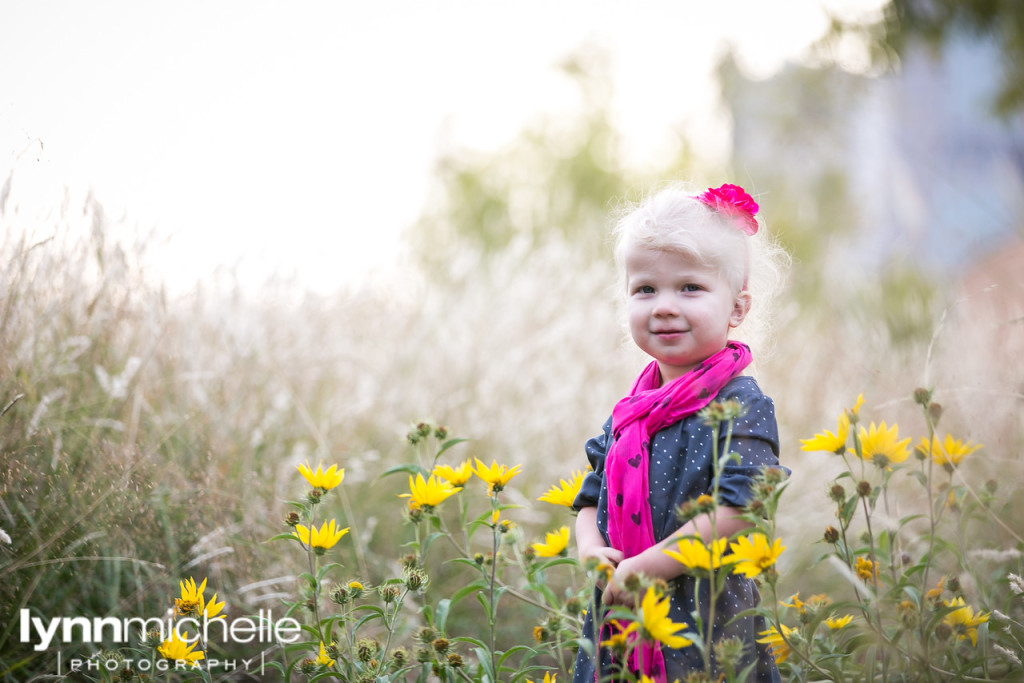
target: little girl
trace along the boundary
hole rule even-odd
[[[706,513],[682,525],[675,513],[682,503],[712,492],[712,430],[695,413],[714,400],[737,399],[747,412],[735,421],[729,450],[741,455],[741,462],[732,461],[721,471],[715,528],[719,537],[727,537],[749,526],[737,515],[751,499],[751,483],[764,467],[778,465],[779,442],[773,404],[752,378],[741,374],[752,360],[748,346],[729,339],[730,331],[745,321],[753,303],[750,288],[753,265],[763,263],[768,271],[779,272],[772,262],[781,251],[758,248],[758,205],[740,186],[726,185],[695,195],[677,185],[664,189],[627,214],[617,225],[616,259],[625,274],[629,328],[636,345],[654,359],[641,373],[628,396],[618,402],[601,435],[585,444],[591,468],[574,503],[579,560],[593,558],[616,568],[606,585],[597,588],[595,604],[632,606],[632,593],[623,587],[628,577],[638,575],[669,581],[670,620],[693,625],[696,585],[705,620],[708,616],[709,585],[683,573],[684,566],[662,551],[697,533],[711,545],[711,519]],[[732,621],[735,614],[758,605],[759,595],[753,580],[733,574],[717,602],[713,641],[729,636],[743,643],[743,660],[737,672],[754,662],[752,681],[779,681],[774,659],[766,646],[757,643],[758,632],[767,628],[762,619],[746,617]],[[705,666],[699,650],[692,646],[680,649],[660,648],[643,658],[644,673],[658,681],[681,679]],[[594,634],[593,613],[587,613],[583,636],[595,643],[596,659],[580,648],[573,681],[590,683],[614,672],[611,651],[596,645],[609,634]]]

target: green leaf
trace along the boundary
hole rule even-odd
[[[458,590],[453,594],[450,600],[450,604],[454,605],[467,596],[473,593],[479,593],[479,592],[487,589],[487,584],[482,579],[478,579]]]
[[[840,520],[844,528],[848,527],[855,511],[860,497],[855,493],[845,501],[841,511]]]
[[[377,479],[382,479],[387,476],[399,473],[406,473],[414,476],[417,474],[422,474],[425,478],[430,474],[419,465],[410,463],[392,467],[384,471]]]
[[[274,536],[267,540],[267,542],[275,541],[280,540],[291,540],[297,542],[302,545],[301,541],[297,536],[292,533],[282,533]]]
[[[434,627],[440,631],[444,631],[451,604],[451,600],[447,599],[441,599],[438,603],[434,618]]]
[[[454,446],[460,443],[467,442],[471,439],[463,438],[454,438],[448,440],[443,443],[437,452],[435,460],[443,453]]]
[[[320,583],[327,572],[334,568],[344,568],[344,566],[338,563],[329,563],[323,567],[318,570],[317,575],[317,584]]]

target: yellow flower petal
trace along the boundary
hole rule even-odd
[[[314,473],[307,463],[297,466],[298,470],[310,485],[314,488],[329,490],[339,485],[342,481],[344,477],[344,469],[338,469],[337,465],[333,465],[325,471],[321,462]]]
[[[552,504],[571,507],[583,484],[584,476],[583,471],[575,471],[570,480],[560,479],[559,484],[551,487],[545,494],[538,498],[539,501],[548,502]]]
[[[749,578],[755,577],[774,564],[785,549],[781,544],[781,539],[776,538],[770,546],[768,540],[764,534],[758,532],[739,538],[729,546],[732,553],[724,558],[723,562],[734,564],[733,573],[738,574],[743,574]]]
[[[554,557],[565,554],[568,545],[570,534],[570,530],[568,526],[562,526],[558,531],[546,533],[545,543],[537,543],[531,545],[538,557]]]

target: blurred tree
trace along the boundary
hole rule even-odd
[[[610,119],[612,91],[607,54],[597,46],[583,46],[559,65],[579,93],[579,113],[575,118],[543,119],[525,130],[503,150],[476,153],[459,148],[443,152],[435,172],[437,201],[425,211],[411,236],[415,251],[432,273],[444,273],[454,250],[468,246],[474,248],[485,259],[522,240],[531,249],[554,237],[565,238],[590,258],[607,258],[609,251],[607,240],[610,212],[627,191],[649,180],[625,168],[620,157],[621,138]],[[679,155],[653,176],[659,179],[677,175],[691,168],[692,154],[681,139]]]
[[[864,38],[871,47],[877,64],[888,66],[904,55],[909,46],[920,41],[939,49],[959,34],[988,37],[999,46],[1003,56],[1001,87],[993,103],[995,112],[1004,117],[1024,111],[1024,3],[1019,0],[890,0],[883,13],[881,20],[873,23],[834,18],[832,35],[854,34]]]

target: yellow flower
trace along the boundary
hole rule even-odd
[[[616,626],[612,631],[611,635],[605,640],[601,641],[601,645],[620,652],[625,651],[628,643],[628,636],[627,631],[621,628],[621,623],[617,619],[610,622]]]
[[[781,602],[780,600],[780,605],[787,607],[791,607],[797,609],[801,613],[805,613],[806,611],[804,604],[799,598],[799,592],[790,597],[791,603]]]
[[[489,495],[493,496],[502,490],[507,483],[516,475],[520,472],[521,465],[516,465],[509,470],[503,465],[499,465],[493,459],[490,468],[478,459],[474,459],[476,463],[475,474],[489,485]]]
[[[661,599],[653,587],[648,587],[646,592],[641,602],[639,613],[640,620],[630,624],[624,632],[628,633],[639,630],[641,637],[651,642],[658,641],[671,648],[677,649],[688,646],[693,642],[689,639],[676,634],[681,630],[687,628],[687,624],[672,622],[668,615],[670,608],[670,599],[667,595]]]
[[[925,458],[930,456],[935,463],[944,467],[950,472],[961,463],[966,456],[983,447],[981,444],[974,444],[955,439],[951,435],[947,434],[942,442],[934,435],[930,443],[927,438],[922,437],[916,448]]]
[[[545,494],[538,498],[539,501],[548,502],[552,504],[571,507],[582,486],[584,478],[583,472],[578,470],[573,473],[570,482],[560,478],[559,484],[550,488]]]
[[[472,465],[469,460],[464,460],[457,468],[447,465],[436,465],[433,472],[434,475],[442,478],[453,486],[461,487],[472,477],[473,473]]]
[[[318,529],[316,527],[308,528],[302,525],[297,525],[293,533],[306,547],[313,548],[316,552],[321,552],[331,548],[348,532],[350,528],[337,529],[336,521],[332,518]]]
[[[714,541],[710,550],[700,539],[683,539],[677,543],[678,552],[666,549],[662,552],[672,557],[688,568],[709,573],[713,566],[716,570],[723,565],[723,554],[729,540],[725,538],[719,538]]]
[[[769,629],[758,633],[764,638],[759,638],[756,642],[768,645],[777,663],[783,663],[791,652],[789,641],[791,641],[795,630],[781,624],[781,633],[773,626]]]
[[[410,475],[409,480],[410,494],[401,494],[401,497],[409,498],[409,506],[429,511],[451,496],[460,491],[462,487],[455,487],[447,481],[443,481],[432,475],[425,481],[422,474],[417,474],[415,479]]]
[[[226,604],[222,601],[218,603],[216,592],[208,605],[204,595],[207,579],[205,578],[197,588],[194,578],[190,577],[189,579],[179,582],[182,597],[174,599],[176,616],[204,616],[209,619],[216,618],[224,618],[224,615],[217,616]]]
[[[339,485],[342,481],[344,477],[344,469],[338,469],[337,465],[333,465],[325,471],[323,469],[323,464],[319,463],[315,473],[311,469],[307,463],[296,467],[309,484],[314,488],[318,488],[324,490],[329,490]]]
[[[807,608],[815,610],[828,605],[833,601],[825,594],[816,594],[807,599],[806,604]]]
[[[743,574],[750,578],[757,576],[763,571],[774,564],[785,549],[781,544],[781,539],[777,538],[769,546],[768,538],[763,534],[758,532],[739,538],[729,546],[732,553],[722,560],[727,563],[735,563],[733,574]]]
[[[829,629],[834,630],[842,629],[852,621],[854,615],[846,615],[842,617],[829,617],[824,620]]]
[[[873,580],[877,575],[878,567],[878,563],[864,557],[858,557],[856,560],[855,571],[858,577],[865,581]]]
[[[872,460],[880,466],[884,466],[905,461],[909,455],[908,445],[912,439],[898,440],[898,425],[894,424],[890,429],[884,421],[877,428],[873,421],[867,430],[862,426],[859,431],[862,456],[864,460]]]
[[[562,526],[558,531],[546,533],[545,543],[537,543],[531,545],[538,557],[554,557],[565,554],[569,542],[570,530],[568,526]]]
[[[324,642],[320,641],[319,650],[319,654],[314,663],[321,666],[330,667],[334,665],[334,660],[327,655]]]
[[[557,674],[553,674],[549,671],[550,672],[545,672],[545,676],[542,683],[555,683]],[[527,678],[527,683],[533,683],[533,681]]]
[[[863,393],[860,393],[857,398],[855,404],[853,408],[848,410],[847,414],[855,418],[859,416],[859,411],[864,401]]]
[[[209,619],[218,618],[225,618],[225,615],[219,615],[225,604],[224,601],[217,602],[217,593],[214,594],[209,603],[204,606],[202,610],[203,614]]]
[[[849,432],[850,422],[848,414],[845,412],[839,415],[836,433],[826,431],[821,434],[817,434],[811,439],[801,440],[802,445],[801,451],[815,451],[830,452],[838,454],[842,454],[846,449],[846,442]]]
[[[169,660],[190,662],[193,666],[197,666],[195,662],[204,659],[205,655],[203,651],[193,651],[198,644],[198,640],[192,643],[187,643],[188,633],[184,633],[184,638],[180,638],[177,632],[172,629],[170,634],[170,638],[162,642],[158,647],[158,651],[163,658]]]
[[[959,608],[943,616],[943,620],[960,639],[970,638],[973,646],[977,644],[977,627],[981,624],[987,622],[989,617],[988,613],[984,612],[975,613],[970,606],[965,605],[963,598],[958,597],[951,601],[945,601],[946,606]]]

